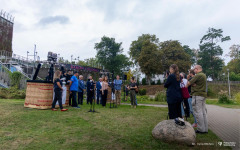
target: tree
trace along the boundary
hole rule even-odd
[[[161,63],[163,67],[163,70],[169,70],[170,65],[175,64],[179,67],[179,71],[183,72],[187,72],[188,68],[189,70],[191,66],[190,56],[185,52],[183,46],[182,48],[181,43],[175,40],[168,40],[170,41],[165,41],[160,43],[160,47],[161,59],[162,62]]]
[[[158,44],[159,43],[159,39],[155,36],[157,35],[143,34],[140,36],[139,36],[137,40],[132,42],[130,46],[130,50],[129,52],[130,56],[135,63],[139,62],[138,61],[138,59],[142,50],[143,44],[144,42],[148,40],[152,43]]]
[[[235,74],[239,74],[240,72],[240,60],[238,59],[233,59],[229,62],[228,62],[227,66],[226,66],[223,68],[224,72],[227,72],[227,69],[229,69],[229,72],[234,72]]]
[[[64,61],[63,57],[60,57],[58,61],[58,63],[64,63]]]
[[[159,74],[163,72],[163,70],[161,62],[159,59],[160,57],[160,52],[158,47],[159,46],[154,43],[153,43],[149,40],[148,40],[143,43],[141,52],[138,59],[138,63],[142,72],[145,73],[149,86],[151,83],[151,79],[152,75]]]
[[[229,51],[228,56],[230,56],[230,58],[235,59],[239,59],[240,55],[239,57],[240,47],[240,45],[235,45],[235,44],[231,46],[230,49],[230,53]]]
[[[104,66],[104,69],[106,69],[113,73],[120,74],[122,68],[126,68],[125,67],[130,65],[129,59],[126,55],[122,54],[123,50],[122,45],[122,43],[117,43],[115,42],[115,38],[111,38],[104,36],[101,38],[101,42],[97,43],[95,43],[95,47],[93,47],[97,50],[97,54],[96,57],[99,63],[103,66]]]
[[[222,49],[217,43],[226,41],[230,40],[230,37],[228,36],[225,37],[221,34],[223,33],[222,29],[219,29],[209,28],[206,35],[203,36],[200,42],[200,47],[198,64],[202,66],[203,67],[203,71],[207,74],[206,75],[210,77],[214,80],[216,79],[224,64],[223,59],[222,59],[219,57],[223,54],[223,50]]]
[[[194,49],[190,49],[188,45],[184,45],[183,48],[185,52],[189,55],[191,63],[191,65],[195,64],[196,60],[196,56],[194,51],[196,51]]]
[[[85,61],[81,60],[80,59],[77,63],[77,65],[83,66],[87,66],[87,63]]]

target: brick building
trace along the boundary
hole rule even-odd
[[[11,57],[12,55],[12,46],[13,30],[13,25],[14,25],[12,16],[11,16],[8,14],[1,12],[0,15],[0,47],[1,55],[3,55]]]

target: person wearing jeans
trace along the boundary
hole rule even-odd
[[[193,115],[194,119],[194,123],[192,125],[193,127],[197,127],[197,123],[196,118],[193,112],[192,105],[192,96],[189,97],[191,98],[188,98],[189,107],[190,109],[190,113]],[[195,75],[195,73],[193,69],[190,69],[189,72],[188,77],[187,78],[189,82]],[[188,88],[189,94],[192,95],[191,92],[191,86],[188,86]]]
[[[193,112],[192,103],[192,97],[188,98],[189,107],[190,109],[190,113],[193,115],[194,119],[194,124],[191,126],[196,127],[197,127],[197,123],[196,118]]]
[[[206,88],[206,83],[207,79],[205,74],[203,73],[202,72],[202,68],[200,65],[196,65],[194,69],[194,71],[196,75],[190,80],[186,86],[187,87],[191,85],[192,85],[192,105],[193,111],[197,121],[197,128],[196,133],[208,133],[208,122],[207,118],[206,99],[207,95]]]
[[[79,105],[83,105],[83,95],[85,87],[83,79],[83,76],[81,75],[79,76],[78,85],[78,103]]]
[[[115,93],[116,101],[116,105],[120,105],[121,101],[121,93],[122,79],[121,81],[119,75],[117,75],[116,78],[116,80],[114,80],[114,85]]]
[[[102,104],[101,95],[101,91],[100,91],[102,87],[102,77],[101,79],[100,77],[98,82],[96,82],[96,89],[97,97],[96,95],[97,99],[97,104]]]

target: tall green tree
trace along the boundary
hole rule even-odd
[[[181,45],[181,43],[175,40],[168,40],[170,41],[165,41],[160,43],[161,63],[163,67],[163,70],[169,70],[170,65],[174,64],[178,65],[179,69],[179,71],[183,72],[187,72],[188,68],[189,70],[191,66],[191,62],[189,54],[187,54],[184,50],[184,49]]]
[[[240,59],[240,45],[233,44],[230,48],[230,53],[229,51],[228,56],[230,56],[231,59]]]
[[[157,44],[153,43],[149,40],[148,40],[144,42],[143,41],[142,49],[138,59],[138,63],[142,72],[145,73],[149,86],[151,83],[151,78],[153,75],[162,73],[163,71],[162,65],[160,59],[161,58],[160,55],[161,54],[159,50],[159,48]]]
[[[106,69],[115,74],[120,74],[122,68],[126,68],[125,67],[130,65],[130,63],[129,59],[126,55],[122,54],[123,52],[122,43],[119,43],[115,42],[115,38],[112,38],[104,36],[100,39],[102,40],[98,43],[95,43],[95,47],[94,47],[97,51],[97,53],[96,57],[99,63]]]
[[[195,64],[196,60],[196,56],[194,52],[194,49],[191,49],[188,45],[184,45],[183,48],[185,52],[189,55],[191,61],[191,65]]]
[[[216,79],[219,73],[224,65],[223,59],[220,58],[220,57],[223,53],[223,52],[222,48],[218,44],[219,42],[223,43],[222,42],[230,40],[230,37],[228,36],[224,37],[222,33],[223,33],[222,29],[219,29],[209,28],[206,35],[204,35],[200,41],[200,47],[198,64],[202,66],[203,67],[203,71],[207,74],[206,75],[210,77],[214,80]]]
[[[144,42],[149,40],[152,43],[158,44],[159,43],[159,39],[155,36],[157,35],[143,34],[140,36],[139,36],[137,40],[133,41],[132,42],[130,46],[130,49],[129,54],[132,60],[136,63],[138,62],[138,59],[142,50],[142,49]]]

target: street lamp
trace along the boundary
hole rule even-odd
[[[27,76],[28,74],[28,57],[29,51],[27,51]]]
[[[229,74],[229,69],[227,69],[228,75],[228,83],[229,93],[229,97],[231,97],[230,85]]]

